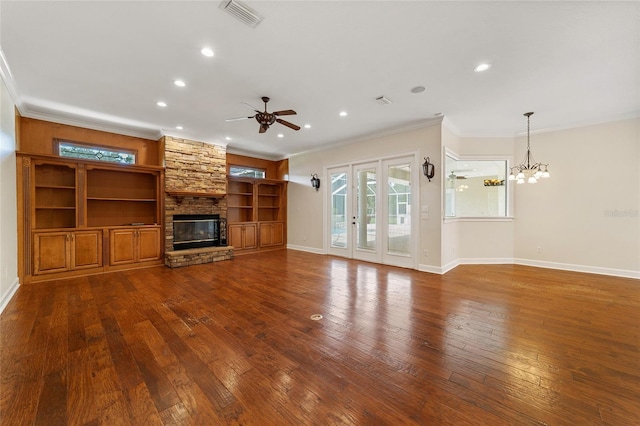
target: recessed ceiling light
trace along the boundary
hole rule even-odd
[[[214,53],[212,49],[207,47],[205,47],[201,49],[201,53],[205,56],[209,57],[213,57],[214,55]]]
[[[167,107],[167,104],[166,103],[162,101],[158,101],[157,104],[157,106],[162,107]]]
[[[186,85],[186,83],[184,81],[180,80],[175,80],[174,83],[176,86],[183,87],[187,86]]]
[[[481,63],[483,64],[479,64],[474,70],[476,72],[482,72],[488,70],[491,66],[491,64],[485,63]]]
[[[183,126],[178,125],[177,127],[176,125],[176,129],[181,130],[183,130]]]
[[[225,140],[230,141],[232,140],[232,138],[227,136],[226,138],[225,136]]]
[[[416,86],[411,89],[411,92],[415,94],[421,93],[425,91],[425,87],[423,86]]]
[[[285,136],[281,133],[277,135],[278,138],[282,138]]]
[[[346,111],[342,111],[338,114],[342,117],[344,117],[348,115]]]
[[[310,124],[306,124],[305,123],[304,128],[307,129],[311,128],[311,125]]]

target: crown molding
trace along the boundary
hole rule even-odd
[[[227,146],[227,153],[236,155],[245,156],[266,160],[273,161],[279,161],[290,157],[287,156],[278,154],[279,155],[269,155],[268,153],[245,150]]]
[[[12,101],[17,108],[21,115],[23,114],[23,103],[16,83],[14,79],[5,56],[3,51],[0,46],[0,77],[3,81],[8,91],[10,97]]]
[[[441,116],[439,117],[426,119],[404,124],[353,138],[337,141],[335,143],[331,143],[312,149],[306,151],[293,154],[287,154],[286,158],[299,155],[306,155],[315,152],[323,151],[330,148],[334,148],[381,138],[424,128],[441,125],[445,116]]]
[[[85,116],[79,117],[72,115],[64,115],[59,112],[55,113],[44,111],[33,110],[31,106],[24,104],[22,110],[20,111],[22,116],[28,118],[36,119],[95,130],[152,140],[157,140],[162,136],[162,132],[156,129],[149,127],[141,127],[134,125],[129,125],[122,123],[115,123],[111,121],[98,119]]]

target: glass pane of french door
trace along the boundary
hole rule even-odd
[[[356,234],[357,238],[356,245],[357,249],[376,251],[376,202],[377,192],[376,167],[369,168],[357,169],[356,196],[356,207],[357,211],[356,220]]]
[[[388,165],[387,172],[387,253],[397,255],[411,256],[411,218],[412,202],[411,181],[412,177],[411,172],[411,162],[401,164],[394,164]]]
[[[337,171],[329,173],[330,189],[330,246],[337,248],[347,248],[347,233],[348,223],[347,200],[348,184],[347,173],[342,171]]]

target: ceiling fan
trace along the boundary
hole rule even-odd
[[[453,171],[452,171],[450,175],[449,174],[449,179],[453,180],[458,179],[467,179],[467,176],[465,175],[455,175],[456,171]],[[461,172],[459,171],[457,171],[457,172]]]
[[[286,126],[294,130],[300,130],[300,127],[294,124],[276,117],[290,115],[296,115],[297,113],[293,110],[289,109],[289,110],[276,111],[272,113],[267,112],[267,104],[271,98],[268,97],[262,97],[262,101],[264,102],[264,110],[263,112],[248,104],[242,102],[257,113],[255,115],[247,117],[241,117],[224,120],[227,121],[232,121],[255,118],[258,123],[260,124],[259,133],[265,133],[270,126],[276,122]]]

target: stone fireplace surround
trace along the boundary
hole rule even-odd
[[[226,194],[226,148],[222,146],[166,136],[163,139],[165,154],[165,265],[169,267],[177,267],[226,260],[233,258],[233,247],[209,247],[174,251],[173,244],[173,216],[179,214],[219,214],[221,218],[227,218],[227,203],[226,198],[212,198],[206,194],[217,193]],[[204,194],[203,196],[193,196],[177,197],[167,193],[177,191]]]

